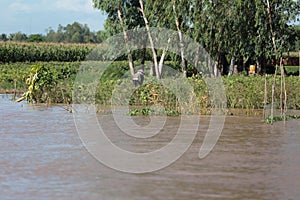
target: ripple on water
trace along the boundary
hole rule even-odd
[[[104,166],[90,156],[84,148],[78,137],[74,123],[72,114],[57,106],[50,107],[29,105],[24,102],[18,104],[10,101],[10,96],[0,94],[0,192],[0,199],[296,199],[300,196],[299,190],[300,180],[300,151],[299,120],[290,120],[285,127],[279,122],[272,126],[261,123],[260,119],[244,117],[228,117],[221,137],[211,154],[201,161],[198,157],[198,152],[209,124],[209,118],[203,117],[200,123],[200,129],[194,143],[184,155],[175,163],[161,171],[138,175],[119,173]],[[132,140],[127,136],[122,136],[118,128],[112,126],[112,117],[108,115],[99,117],[105,124],[110,138],[121,146],[131,149],[151,150],[160,148],[174,136],[178,126],[178,119],[174,118],[168,121],[161,134],[147,140],[138,139]],[[143,122],[144,118],[136,118],[137,121]]]

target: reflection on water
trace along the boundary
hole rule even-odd
[[[199,133],[191,148],[175,163],[160,171],[147,174],[137,175],[121,173],[105,167],[90,156],[81,143],[77,134],[72,115],[59,107],[30,106],[25,103],[17,104],[9,100],[9,96],[1,95],[0,100],[0,117],[1,121],[0,138],[0,199],[295,199],[299,199],[300,173],[300,150],[299,121],[289,121],[286,127],[277,122],[274,126],[262,124],[259,118],[228,117],[221,137],[212,153],[205,160],[199,160],[198,152],[208,125],[209,117],[202,117]],[[118,146],[134,151],[149,151],[160,148],[166,144],[174,135],[178,122],[178,118],[170,118],[161,133],[157,136],[146,140],[138,139],[134,140],[121,134],[118,128],[116,128],[110,115],[99,116],[109,132],[109,136]],[[137,123],[147,119],[139,118],[134,119]]]

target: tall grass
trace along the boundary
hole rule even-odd
[[[38,62],[36,61],[45,62],[53,61],[66,62],[83,61],[87,56],[96,46],[95,44],[75,44],[53,43],[37,43],[5,42],[0,42],[0,62],[4,63],[27,62]]]

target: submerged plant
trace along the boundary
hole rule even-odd
[[[285,117],[285,118],[284,120],[284,116],[277,116],[271,117],[273,116],[268,116],[265,120],[266,125],[267,124],[270,124],[277,121],[282,121],[292,119],[300,119],[300,116],[296,115],[289,115]]]
[[[161,109],[163,110],[157,110],[149,108],[143,108],[141,109],[136,109],[130,110],[129,115],[132,116],[142,116],[159,115],[175,116],[179,116],[181,113],[179,111],[175,110],[167,110]]]
[[[66,92],[66,90],[69,90],[73,87],[69,80],[72,74],[76,74],[76,70],[68,70],[68,68],[63,68],[62,70],[56,69],[48,65],[36,64],[31,66],[30,70],[30,74],[28,76],[26,80],[27,91],[24,93],[23,97],[28,101],[32,103],[48,103],[52,102],[59,103],[68,103],[71,101],[70,96],[70,92]]]

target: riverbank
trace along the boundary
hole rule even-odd
[[[264,120],[264,110],[262,109],[249,109],[229,108],[225,108],[224,111],[226,116],[250,117],[257,117],[259,121],[260,120]],[[72,104],[56,103],[49,104],[45,103],[35,103],[34,106],[49,107],[59,107],[68,112],[72,113]],[[116,109],[110,105],[104,105],[96,104],[97,113],[100,114],[112,114],[112,109]],[[142,107],[131,107],[130,105],[129,110],[129,115],[139,115],[143,116],[146,115],[141,113],[142,109],[146,110]],[[15,95],[13,93],[9,92],[3,93],[3,91],[0,91],[0,96],[2,96],[2,98],[6,98],[12,100],[10,101],[14,101],[13,95]],[[300,116],[300,110],[290,109],[288,109],[286,114],[288,115],[286,116]],[[280,116],[281,114],[281,110],[279,109],[275,109],[274,112],[274,116]],[[23,95],[23,93],[19,91],[16,94],[16,99],[17,99]],[[268,107],[265,114],[267,116],[269,116],[271,111],[269,107]],[[177,116],[176,112],[175,114],[169,114],[170,117],[171,116]],[[202,115],[209,115],[208,111],[207,113],[202,114],[200,113]],[[134,114],[134,112],[141,112],[138,114]],[[124,107],[125,110],[128,107]],[[168,115],[168,113],[163,113],[167,115]],[[169,111],[172,112],[172,110]],[[154,114],[156,113],[151,113]]]
[[[0,94],[14,94],[21,95],[26,92],[25,88],[24,90],[18,90],[14,91],[13,89],[0,89]]]
[[[82,63],[78,62],[63,63],[59,62],[50,62],[48,63],[36,63],[33,65],[30,63],[20,63],[0,65],[0,93],[8,94],[11,93],[20,95],[27,91],[27,99],[36,103],[63,103],[70,104],[74,101],[71,94],[74,90],[74,82],[79,69]],[[234,112],[228,111],[229,114],[240,115],[236,110],[242,110],[243,115],[261,115],[261,111],[264,107],[264,102],[265,80],[267,84],[267,111],[271,101],[272,85],[274,81],[274,77],[270,75],[265,78],[264,76],[249,76],[240,75],[222,77],[222,81],[225,89],[226,99],[223,99],[224,107],[229,110],[234,110]],[[148,111],[155,105],[163,106],[168,112],[179,113],[181,112],[178,99],[174,93],[167,88],[157,83],[149,81],[152,77],[146,74],[145,79],[145,84],[137,88],[130,96],[129,105],[133,107],[139,106]],[[102,75],[96,86],[96,91],[89,90],[87,85],[80,84],[75,87],[84,89],[83,98],[91,97],[95,96],[95,103],[101,105],[111,105],[112,94],[116,87],[126,80],[123,78],[127,71],[127,62],[118,61],[112,63]],[[191,101],[193,105],[188,105],[190,113],[211,114],[212,102],[209,90],[205,79],[200,77],[192,77],[187,79],[193,89],[192,93],[195,97],[193,101]],[[287,104],[288,110],[300,110],[300,77],[296,76],[286,76]],[[280,76],[278,76],[276,81],[275,98],[275,109],[280,109]],[[187,98],[192,94],[187,92],[184,96]],[[91,72],[91,73],[94,77],[95,73]],[[38,80],[33,78],[38,76]]]

